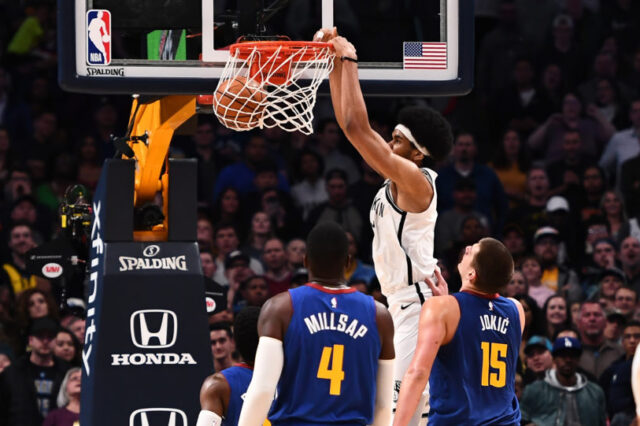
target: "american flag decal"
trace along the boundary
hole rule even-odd
[[[444,42],[404,42],[403,61],[403,69],[447,69],[447,44]]]

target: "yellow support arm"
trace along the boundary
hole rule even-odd
[[[165,173],[161,176],[162,168],[167,162],[169,146],[175,130],[196,113],[196,96],[190,95],[169,95],[150,103],[140,103],[140,97],[135,97],[132,106],[130,120],[134,121],[131,130],[131,137],[128,144],[133,151],[136,162],[134,193],[134,207],[140,207],[147,203],[153,202],[157,193],[162,191],[163,203],[164,223],[155,227],[150,231],[134,231],[134,240],[141,241],[158,241],[167,239],[168,231],[168,167],[165,167]],[[146,140],[140,140],[146,134]]]

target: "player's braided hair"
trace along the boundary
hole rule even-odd
[[[419,144],[427,149],[431,157],[437,162],[446,159],[453,146],[453,136],[451,127],[448,121],[437,111],[428,107],[408,106],[399,111],[398,118],[398,123],[405,125]]]
[[[257,328],[258,320],[260,313],[260,308],[251,306],[243,308],[235,317],[234,326],[236,348],[246,363],[253,365],[258,344],[259,337]]]

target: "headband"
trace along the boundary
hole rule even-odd
[[[415,148],[426,156],[430,156],[430,154],[428,150],[424,147],[418,144],[416,140],[413,136],[411,132],[407,127],[402,124],[397,124],[394,130],[398,130],[400,132],[412,143]]]

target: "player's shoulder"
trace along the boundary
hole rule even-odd
[[[274,314],[278,313],[291,312],[292,308],[292,300],[289,291],[285,291],[274,296],[268,299],[262,307],[260,316]]]
[[[229,394],[230,390],[230,386],[228,381],[226,377],[221,372],[217,372],[207,377],[203,382],[200,393],[201,398],[210,398],[221,397],[226,394]]]

